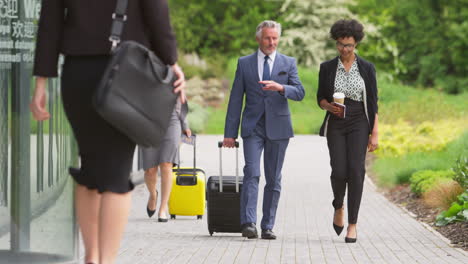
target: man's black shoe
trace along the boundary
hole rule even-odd
[[[250,239],[257,238],[258,238],[257,230],[255,224],[253,223],[247,223],[249,224],[244,224],[242,227],[242,237],[246,237]]]
[[[266,230],[262,230],[261,237],[263,239],[270,239],[272,240],[276,239],[276,236],[272,230],[268,229]]]

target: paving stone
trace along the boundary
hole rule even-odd
[[[167,223],[158,223],[155,219],[147,217],[145,209],[148,196],[144,185],[140,185],[134,190],[132,211],[122,244],[117,263],[121,264],[172,263],[299,263],[387,263],[391,264],[396,263],[468,263],[468,253],[455,248],[428,226],[421,224],[401,208],[391,203],[379,193],[370,180],[366,179],[358,224],[358,241],[354,244],[345,244],[344,239],[346,230],[338,237],[332,228],[333,210],[331,205],[332,192],[329,180],[330,172],[328,151],[325,139],[317,136],[306,136],[298,135],[290,141],[283,169],[282,189],[274,231],[278,236],[278,240],[268,241],[257,239],[251,240],[243,238],[238,234],[215,233],[212,237],[208,234],[206,216],[201,220],[191,217],[180,217]],[[197,154],[197,165],[205,170],[207,177],[219,174],[217,141],[222,140],[222,136],[200,135],[198,139]],[[225,150],[223,154],[224,161],[223,170],[225,174],[234,175],[235,166],[234,151]],[[192,164],[192,153],[189,148],[183,146],[181,156],[182,164]],[[258,229],[262,215],[261,206],[263,194],[264,179],[262,175],[259,186]],[[240,151],[240,171],[242,174],[243,162],[242,147]]]

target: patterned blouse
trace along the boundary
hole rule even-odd
[[[346,98],[349,98],[356,101],[363,101],[363,91],[365,88],[365,84],[363,79],[359,72],[357,62],[356,57],[349,71],[347,73],[343,64],[339,58],[338,61],[338,66],[336,74],[334,92],[340,92],[344,93]]]

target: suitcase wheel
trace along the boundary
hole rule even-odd
[[[171,219],[176,219],[176,215],[172,215],[171,213]]]
[[[212,236],[214,232],[210,230],[209,229],[210,236]]]
[[[198,215],[197,217],[198,221],[200,219],[202,219],[202,215]]]

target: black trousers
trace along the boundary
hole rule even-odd
[[[364,103],[345,98],[346,112],[346,118],[342,119],[335,116],[331,115],[328,122],[327,135],[327,141],[329,150],[331,169],[332,167],[331,182],[334,196],[333,205],[335,209],[342,208],[346,189],[348,186],[348,221],[351,225],[357,223],[359,209],[362,195],[365,172],[365,159],[369,137],[369,124],[364,111]]]

